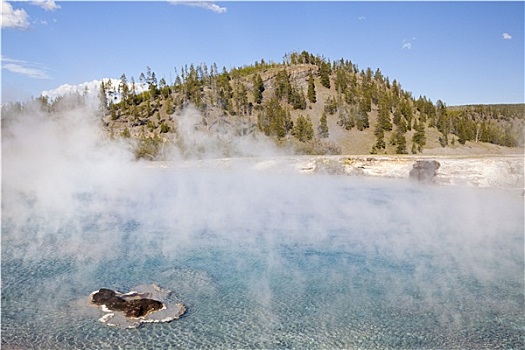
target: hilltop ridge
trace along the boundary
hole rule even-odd
[[[223,138],[226,144],[235,136],[248,136],[271,139],[279,147],[290,149],[297,154],[399,154],[460,153],[465,152],[482,153],[519,152],[523,144],[523,130],[525,123],[525,105],[448,106],[441,100],[434,102],[424,96],[415,97],[396,80],[383,76],[380,69],[361,69],[351,61],[343,59],[332,61],[324,57],[303,51],[286,54],[282,63],[260,61],[242,67],[219,70],[215,64],[185,65],[176,75],[174,83],[168,84],[164,78],[158,79],[150,67],[140,75],[138,83],[133,77],[129,80],[124,72],[119,80],[105,78],[99,82],[97,93],[100,117],[110,138],[124,138],[136,141],[136,154],[137,158],[162,159],[161,150],[168,144],[187,148],[193,146],[185,142],[181,115],[187,113],[199,115],[192,119],[192,129],[210,137]],[[39,99],[45,110],[52,110],[62,103],[61,97],[52,99],[45,95]],[[224,155],[232,156],[230,148]]]

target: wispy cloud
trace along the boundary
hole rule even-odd
[[[366,20],[366,16],[358,16],[357,18],[359,21]]]
[[[219,14],[227,12],[227,8],[226,7],[222,7],[210,1],[195,1],[173,0],[169,0],[168,2],[174,5],[183,5],[202,8],[207,10],[211,10],[212,11]]]
[[[412,37],[409,41],[408,39],[403,39],[401,48],[404,49],[411,50],[412,48],[412,42],[416,40],[416,37]]]
[[[61,6],[56,4],[54,0],[35,0],[31,2],[32,4],[40,7],[47,11],[54,11],[61,8]]]
[[[2,0],[1,3],[1,28],[27,29],[29,26],[29,17],[27,13],[26,13],[24,9],[13,9],[12,5],[6,1]]]
[[[502,34],[502,38],[505,40],[511,40],[512,38],[512,37],[509,33],[505,32],[503,33]]]
[[[402,41],[402,49],[406,49],[408,50],[412,49],[412,43],[406,39]]]
[[[39,64],[34,63],[30,63],[22,60],[7,58],[9,57],[2,56],[2,69],[18,74],[37,79],[50,79],[49,74],[45,71],[48,69]]]

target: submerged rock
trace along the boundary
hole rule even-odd
[[[103,288],[90,294],[89,303],[100,308],[106,314],[98,320],[110,326],[114,326],[122,328],[135,328],[139,326],[143,323],[152,322],[169,322],[179,318],[186,310],[185,306],[181,303],[169,304],[166,299],[170,295],[171,291],[163,289],[156,285],[144,285],[136,287],[133,291],[124,294],[120,292],[105,288]]]
[[[423,182],[432,182],[437,173],[437,169],[440,167],[440,163],[435,160],[417,160],[413,165],[413,169],[409,173],[409,178]]]

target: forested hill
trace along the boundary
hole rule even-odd
[[[525,124],[524,105],[465,106],[449,107],[441,100],[433,102],[424,96],[415,97],[396,80],[383,75],[380,69],[361,69],[353,62],[343,59],[331,61],[323,57],[303,51],[286,54],[280,63],[262,61],[229,70],[206,64],[183,66],[176,74],[175,82],[168,84],[164,78],[159,80],[148,66],[145,73],[141,73],[137,81],[122,74],[118,85],[107,80],[101,84],[99,95],[104,125],[112,137],[134,138],[138,140],[137,157],[157,159],[166,142],[178,145],[185,136],[180,130],[180,119],[188,109],[196,108],[202,117],[194,126],[195,130],[220,138],[224,134],[244,136],[265,134],[280,146],[293,148],[299,154],[403,154],[424,152],[427,147],[460,147],[466,143],[489,143],[510,147],[524,146],[522,131]],[[50,111],[60,101],[41,100]]]

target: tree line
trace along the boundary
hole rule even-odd
[[[209,119],[229,120],[232,125],[239,121],[245,132],[257,130],[279,142],[291,142],[324,146],[326,152],[337,152],[337,147],[330,143],[331,127],[370,133],[375,139],[369,153],[384,153],[388,148],[399,154],[422,152],[428,141],[428,130],[435,129],[439,135],[439,143],[444,147],[471,142],[485,142],[512,147],[523,145],[524,105],[481,105],[449,107],[440,99],[435,103],[423,95],[416,98],[397,81],[384,76],[380,69],[361,69],[353,62],[343,59],[332,61],[322,56],[303,51],[287,53],[280,63],[261,61],[240,67],[219,69],[216,64],[190,64],[174,70],[175,80],[169,83],[163,78],[159,78],[149,66],[137,81],[122,74],[117,84],[105,79],[100,85],[99,97],[100,113],[107,121],[106,126],[110,128],[118,126],[118,136],[139,138],[156,149],[162,141],[177,133],[175,114],[191,104],[203,114],[203,124],[213,124]],[[67,100],[58,98],[55,102],[41,96],[38,101],[46,111],[51,112]],[[76,98],[81,104],[82,95]]]

